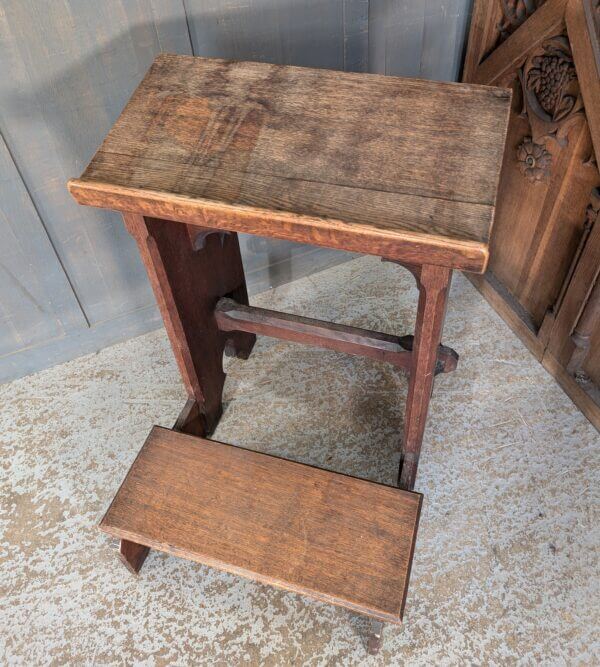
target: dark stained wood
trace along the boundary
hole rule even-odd
[[[415,481],[430,399],[432,391],[437,357],[436,352],[440,344],[451,278],[451,271],[445,268],[426,265],[421,268],[418,279],[419,285],[419,298],[415,330],[415,335],[410,372],[409,387],[406,409],[399,477],[399,487],[413,490]]]
[[[402,617],[422,498],[416,494],[300,464],[267,455],[154,427],[99,527],[110,535],[332,603],[384,620],[399,623]]]
[[[159,56],[82,177],[69,183],[70,190],[79,203],[151,215],[205,227],[225,229],[380,255],[415,263],[430,263],[480,272],[484,271],[511,94],[498,89],[253,63],[164,55]]]
[[[197,402],[194,398],[189,398],[177,418],[173,426],[173,430],[202,437],[206,434],[206,427],[204,417]]]
[[[150,550],[149,547],[135,543],[125,539],[121,539],[119,547],[119,557],[128,570],[134,574],[138,574]]]
[[[215,318],[220,331],[241,331],[269,336],[355,355],[368,357],[393,364],[397,367],[410,370],[413,345],[413,336],[397,336],[275,311],[239,304],[230,298],[221,298],[217,304],[215,311]],[[439,345],[435,372],[451,372],[457,368],[458,354],[450,348]]]
[[[255,341],[254,335],[236,332],[224,336],[218,329],[213,314],[215,305],[220,297],[230,294],[240,302],[247,303],[247,294],[237,235],[231,234],[221,237],[217,234],[207,235],[201,249],[195,251],[193,237],[185,224],[153,218],[145,218],[136,214],[124,214],[125,224],[137,242],[142,259],[146,267],[188,395],[195,400],[204,419],[204,435],[212,433],[221,415],[221,398],[225,375],[222,368],[223,349],[227,343],[243,357],[247,357]],[[196,424],[196,433],[201,428]]]

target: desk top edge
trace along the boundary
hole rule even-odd
[[[400,261],[434,264],[481,273],[486,269],[500,170],[497,165],[506,136],[511,90],[457,82],[444,82],[267,63],[161,53],[156,58],[81,177],[69,181],[69,191],[80,204],[290,240],[383,256]],[[302,80],[322,81],[326,91],[337,91],[336,82],[361,80],[373,84],[363,89],[384,102],[374,107],[372,126],[394,116],[396,95],[406,98],[402,119],[394,128],[403,148],[367,152],[368,164],[353,181],[353,174],[321,173],[309,180],[304,172],[321,159],[315,150],[306,162],[300,160],[300,172],[277,173],[279,162],[295,154],[294,135],[287,154],[264,154],[268,142],[254,143],[251,151],[230,154],[241,164],[226,162],[219,177],[225,179],[223,187],[210,181],[212,153],[195,163],[198,130],[180,138],[181,120],[178,125],[168,106],[160,107],[163,94],[184,95],[189,81],[203,80],[204,63],[208,72],[240,64],[242,70],[256,73],[265,68],[267,78],[274,77],[279,90],[287,90],[288,72]],[[457,173],[445,158],[420,163],[412,151],[432,148],[424,139],[432,138],[432,147],[439,145],[440,110],[456,100],[456,110],[482,110],[490,132],[470,137],[472,186],[452,188],[457,178],[447,184],[443,175]],[[136,135],[129,126],[141,113],[159,128],[173,117],[175,142],[163,130],[158,143],[129,144],[127,138]],[[452,139],[447,140],[447,151],[453,151],[454,141],[465,143],[467,120],[455,111],[449,118]],[[417,100],[426,134],[397,134],[411,127],[410,100]],[[273,161],[264,168],[245,171],[242,160],[257,154],[256,161],[265,157]],[[364,157],[352,147],[352,137],[346,132],[339,147],[350,146],[343,157]],[[342,97],[326,108],[328,113],[342,108],[352,87],[344,84]],[[323,165],[334,170],[346,163],[326,150]],[[185,174],[185,187],[171,187],[172,173]],[[263,225],[247,228],[248,217],[263,218]],[[368,94],[353,113],[366,111]],[[210,89],[220,96],[221,78]],[[278,228],[288,223],[296,228],[294,233]],[[280,189],[270,189],[268,179],[283,185]],[[343,230],[346,242],[331,238]],[[402,167],[387,171],[392,159]],[[459,146],[453,162],[464,157]],[[304,238],[299,228],[312,231]],[[243,197],[236,194],[239,187],[244,187]],[[249,123],[246,129],[262,130]],[[155,148],[167,152],[155,156]],[[264,126],[276,133],[279,127]],[[250,75],[263,80],[263,73]],[[192,157],[192,172],[186,171]],[[365,249],[355,246],[368,241]],[[295,104],[304,99],[296,94]],[[195,105],[191,119],[197,119]],[[162,90],[162,74],[167,82]],[[223,212],[224,221],[215,220]]]
[[[187,224],[275,238],[373,255],[400,262],[420,264],[427,263],[475,273],[485,273],[489,258],[489,242],[453,238],[404,230],[385,229],[367,225],[363,226],[337,219],[314,217],[287,211],[276,211],[195,198],[156,191],[125,187],[113,184],[76,178],[68,181],[69,192],[78,204],[113,210],[125,215],[136,215],[159,218]],[[490,228],[493,222],[494,207],[489,205]],[[449,204],[471,206],[467,203],[449,202]]]
[[[509,101],[512,97],[512,90],[498,86],[457,81],[444,81],[414,77],[409,77],[368,72],[358,72],[308,66],[292,65],[251,60],[188,55],[164,52],[157,54],[145,76],[149,74],[153,65],[166,61],[210,62],[224,65],[245,64],[261,67],[274,67],[293,71],[318,73],[319,75],[337,77],[350,79],[354,78],[380,82],[384,85],[388,85],[393,82],[401,82],[410,87],[418,87],[436,89],[446,89],[450,92],[471,94],[475,93],[485,96]]]

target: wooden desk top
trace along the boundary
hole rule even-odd
[[[81,178],[68,183],[71,193],[79,203],[215,227],[378,255],[406,262],[427,263],[480,272],[485,269],[510,105],[510,91],[504,89],[247,62],[239,62],[162,54],[158,57]]]
[[[154,426],[99,527],[111,535],[256,580],[310,596],[397,624],[402,618],[422,499],[422,495],[232,446]]]

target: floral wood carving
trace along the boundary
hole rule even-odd
[[[554,138],[560,146],[566,146],[569,129],[584,117],[583,104],[569,42],[566,36],[560,35],[543,42],[540,49],[530,55],[519,73],[523,95],[523,115],[528,117],[531,128],[532,141],[540,144],[545,137]]]
[[[517,156],[520,170],[527,179],[533,182],[545,179],[549,174],[552,161],[552,156],[543,144],[534,143],[531,137],[525,137],[523,141],[517,149]]]
[[[530,16],[546,1],[544,0],[501,0],[502,20],[498,25],[498,29],[500,33],[499,41],[502,42],[520,26]]]

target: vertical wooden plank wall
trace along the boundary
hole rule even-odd
[[[107,0],[60,0],[2,0],[0,14],[0,382],[35,371],[159,326],[154,300],[133,244],[117,215],[75,206],[65,188],[66,179],[80,173],[156,54],[163,51],[442,79],[457,79],[471,0]],[[250,288],[254,292],[345,260],[347,256],[333,251],[249,237],[241,240]]]
[[[458,80],[460,73],[472,5],[472,0],[369,0],[369,71],[389,75],[414,77],[438,80]]]
[[[64,0],[56,3],[43,0],[3,0],[0,9],[0,129],[9,159],[1,162],[0,180],[15,180],[14,173],[20,175],[20,192],[0,199],[3,253],[15,260],[19,255],[30,260],[22,275],[0,281],[0,300],[4,306],[4,337],[12,337],[12,348],[5,339],[0,360],[0,382],[93,350],[159,325],[152,294],[133,243],[117,215],[77,207],[64,186],[70,176],[80,173],[157,53],[165,48],[192,53],[182,0],[103,0]],[[31,341],[15,323],[21,317],[17,306],[37,312],[47,336]],[[35,295],[35,306],[24,294],[32,283],[43,285],[48,294],[61,293],[64,307],[54,307],[43,294]],[[46,252],[31,256],[31,246],[41,244],[37,236],[46,240]],[[15,207],[16,196],[23,204]],[[16,233],[4,233],[7,226]]]

